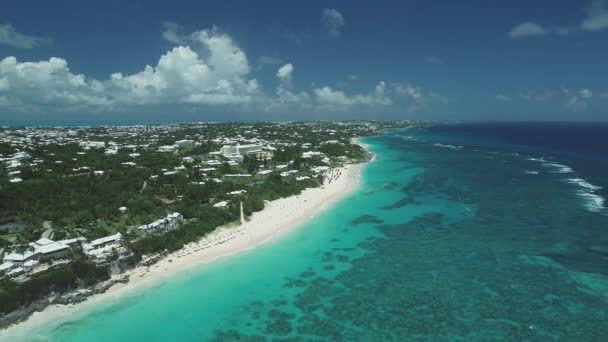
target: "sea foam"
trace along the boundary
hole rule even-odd
[[[598,195],[590,192],[582,191],[577,191],[577,193],[584,201],[584,206],[590,211],[595,212],[599,212],[605,209],[604,205],[605,199]]]
[[[580,189],[575,192],[583,201],[583,206],[590,211],[595,212],[599,212],[605,209],[604,205],[605,199],[601,196],[594,193],[596,191],[601,189],[601,187],[592,184],[581,178],[568,178],[565,182],[578,186]]]
[[[546,167],[548,167],[554,169],[550,172],[559,173],[572,173],[573,171],[574,170],[570,167],[562,164],[554,163],[545,163],[547,162],[541,164]]]
[[[566,180],[568,183],[580,186],[591,191],[601,190],[600,189],[602,188],[600,186],[596,186],[580,178],[571,178]]]

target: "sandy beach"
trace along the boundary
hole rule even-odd
[[[253,214],[249,220],[239,226],[220,228],[197,242],[186,245],[181,249],[168,255],[150,267],[139,266],[128,272],[129,283],[115,285],[105,292],[91,296],[83,303],[66,305],[50,305],[44,311],[34,313],[24,322],[11,326],[0,332],[0,341],[13,336],[23,336],[24,332],[52,320],[59,320],[98,303],[108,303],[132,292],[147,287],[157,285],[179,273],[192,271],[203,264],[244,251],[254,248],[294,230],[316,215],[352,192],[359,186],[361,164],[350,164],[344,167],[331,170],[322,187],[307,189],[298,195],[280,199],[268,203],[263,211]]]

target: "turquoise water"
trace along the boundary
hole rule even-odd
[[[274,242],[203,267],[142,292],[48,324],[32,331],[22,340],[35,341],[289,341],[309,340],[378,341],[429,340],[433,341],[544,340],[593,341],[608,340],[607,221],[604,211],[593,210],[567,179],[575,176],[559,173],[524,154],[478,143],[452,146],[435,145],[439,137],[444,145],[451,141],[437,132],[418,131],[393,131],[381,137],[365,139],[377,159],[364,167],[360,189],[298,230]]]

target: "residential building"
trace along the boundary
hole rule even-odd
[[[157,220],[151,223],[142,225],[137,228],[146,235],[151,235],[165,232],[173,229],[179,226],[183,222],[184,218],[180,213],[175,212],[168,215],[164,218]]]

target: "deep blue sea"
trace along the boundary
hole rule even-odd
[[[461,124],[424,126],[388,131],[382,136],[363,139],[377,158],[364,167],[360,189],[289,235],[257,249],[227,258],[130,296],[88,309],[12,336],[1,336],[12,341],[443,341],[608,341],[608,213],[604,199],[608,197],[608,124],[525,124]]]

